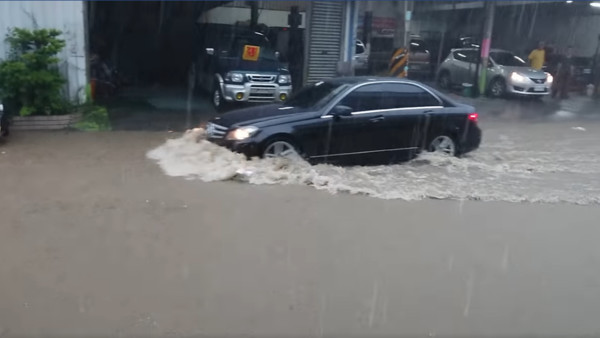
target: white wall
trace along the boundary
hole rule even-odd
[[[63,31],[63,38],[66,42],[66,46],[61,56],[60,69],[67,80],[66,91],[71,99],[83,100],[85,96],[86,75],[85,30],[83,1],[0,1],[0,58],[6,58],[8,45],[3,41],[9,29],[15,27],[33,29],[36,25],[40,28],[55,28]]]

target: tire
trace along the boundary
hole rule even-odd
[[[489,90],[488,91],[488,95],[493,98],[502,98],[506,96],[506,83],[504,79],[500,78],[496,78],[490,82]]]
[[[438,84],[440,88],[447,90],[451,89],[452,86],[450,74],[448,71],[442,71],[439,76],[438,79]]]
[[[228,104],[225,100],[221,91],[218,83],[215,83],[212,90],[211,95],[211,102],[213,106],[217,112],[224,112],[227,110]]]
[[[301,158],[301,154],[300,149],[293,141],[288,138],[284,137],[277,137],[267,141],[262,149],[261,158],[278,158],[280,157],[293,159],[294,158]]]
[[[446,135],[440,135],[433,138],[429,144],[427,150],[430,152],[437,152],[439,151],[448,155],[454,156],[458,156],[460,154],[457,143],[453,137]]]

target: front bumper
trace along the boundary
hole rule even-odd
[[[208,137],[207,140],[213,143],[226,148],[234,152],[240,153],[244,155],[249,159],[256,157],[260,157],[261,154],[260,149],[258,144],[252,140],[238,141],[227,140],[223,138],[214,138]]]
[[[247,82],[243,84],[237,84],[223,83],[221,86],[222,92],[225,100],[229,102],[252,102],[259,103],[282,102],[288,99],[292,92],[292,87],[290,84],[282,85],[275,83]]]
[[[545,82],[541,84],[534,83],[530,80],[519,82],[509,80],[507,84],[507,92],[511,94],[517,95],[532,96],[540,96],[549,95],[551,92],[551,83]]]

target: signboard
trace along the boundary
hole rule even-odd
[[[372,21],[372,33],[374,37],[393,37],[397,26],[397,22],[396,18],[392,17],[385,17],[373,16]],[[357,27],[358,35],[360,36],[362,32],[364,21],[364,15],[359,15],[359,19]]]
[[[244,45],[243,54],[242,58],[244,59],[242,60],[253,61],[257,61],[259,57],[260,53],[260,48],[259,46],[249,45]]]

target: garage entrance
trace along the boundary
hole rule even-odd
[[[265,36],[270,48],[276,52],[279,64],[290,72],[294,87],[301,88],[304,71],[304,30],[308,3],[304,1],[198,1],[191,2],[176,1],[86,2],[88,28],[91,78],[95,81],[95,95],[98,101],[107,106],[115,129],[149,129],[158,130],[169,129],[178,130],[195,125],[206,117],[215,113],[209,92],[199,89],[198,79],[191,81],[191,69],[199,62],[198,53],[206,52],[206,48],[200,50],[207,38],[215,38],[223,30],[212,27],[226,27],[252,30]],[[199,26],[210,27],[200,31]]]

